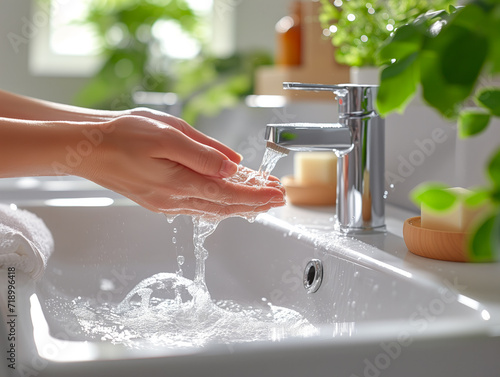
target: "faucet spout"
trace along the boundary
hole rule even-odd
[[[274,143],[274,144],[287,149],[297,151],[334,150],[340,153],[346,153],[350,151],[353,146],[351,130],[346,126],[339,123],[290,123],[286,124],[269,124],[266,128],[266,141]]]

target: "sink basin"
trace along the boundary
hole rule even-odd
[[[19,273],[18,290],[18,330],[22,335],[22,349],[17,347],[17,364],[43,377],[75,376],[198,375],[202,373],[225,376],[288,376],[312,374],[346,376],[480,375],[496,375],[499,369],[498,352],[500,348],[500,268],[494,264],[470,265],[427,260],[408,253],[402,238],[402,221],[413,214],[391,207],[387,208],[387,233],[350,237],[333,234],[333,208],[310,209],[288,206],[260,215],[253,224],[239,218],[225,219],[207,240],[206,282],[213,300],[232,300],[256,307],[265,307],[268,303],[295,310],[318,330],[309,336],[253,342],[215,343],[200,347],[135,349],[83,337],[65,306],[77,297],[89,297],[101,303],[118,303],[142,280],[158,273],[177,271],[177,255],[184,255],[183,276],[193,279],[195,268],[192,241],[192,223],[189,217],[179,216],[171,223],[162,215],[152,213],[128,201],[117,199],[109,206],[54,206],[33,202],[16,204],[42,217],[54,236],[56,247],[42,280],[35,285]],[[322,264],[323,278],[316,292],[310,293],[317,266],[310,261]]]

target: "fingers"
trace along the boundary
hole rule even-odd
[[[284,192],[281,188],[271,185],[261,187],[242,184],[219,179],[201,179],[205,182],[187,186],[182,194],[177,197],[181,198],[184,197],[197,198],[211,201],[226,205],[242,204],[254,207],[270,203],[284,204]]]
[[[204,187],[197,187],[189,186],[182,194],[168,195],[162,195],[161,191],[156,191],[156,199],[144,201],[144,198],[139,196],[128,196],[142,206],[154,212],[191,215],[215,216],[221,219],[226,217],[239,216],[247,218],[251,218],[274,207],[283,206],[285,202],[283,194],[279,191],[273,188],[262,188],[259,193],[254,192],[252,196],[244,195],[240,196],[234,193],[222,195],[217,190],[217,186],[210,184]],[[237,203],[242,201],[242,197],[245,197],[245,201],[241,203]]]
[[[222,143],[204,134],[190,125],[182,119],[168,114],[163,113],[157,114],[156,113],[153,115],[154,119],[170,125],[189,137],[190,138],[204,145],[210,146],[225,155],[228,159],[237,164],[241,162],[242,158],[241,155]]]
[[[284,195],[285,191],[279,180],[275,177],[271,176],[266,180],[261,173],[241,165],[239,165],[237,173],[229,178],[228,179],[230,182],[244,184],[244,185],[263,186],[273,187],[279,189]]]
[[[192,214],[213,214],[224,217],[235,215],[250,215],[267,210],[273,207],[280,206],[285,204],[284,190],[275,182],[270,182],[264,186],[251,186],[240,183],[235,183],[225,179],[220,179],[202,176],[191,170],[182,168],[167,181],[154,190],[154,198],[150,198],[149,203],[141,203],[139,198],[131,198],[140,204],[156,212]],[[171,188],[171,182],[175,182],[176,188]]]
[[[170,128],[168,137],[165,138],[165,146],[152,157],[159,158],[167,158],[180,164],[200,174],[208,176],[226,178],[232,176],[237,172],[238,166],[235,162],[230,160],[225,154],[214,148],[196,141],[192,139],[187,135],[176,129]]]
[[[274,207],[279,205],[271,203],[257,206],[252,206],[240,204],[238,205],[226,205],[197,198],[186,198],[181,200],[177,201],[177,208],[158,209],[158,212],[169,214],[198,215],[212,215],[221,218],[239,216],[249,218],[253,217]]]
[[[268,181],[272,181],[280,183],[280,180],[276,177],[270,175],[268,178]]]
[[[254,206],[270,203],[284,204],[285,200],[285,189],[277,179],[269,181],[263,180],[261,175],[255,171],[246,167],[239,165],[237,174],[227,179],[203,176],[190,169],[184,169],[177,171],[175,175],[170,178],[173,182],[182,182],[182,189],[177,189],[177,197],[181,198],[186,197],[197,198],[225,204],[242,204]]]
[[[238,164],[242,161],[243,157],[238,153],[229,147],[222,143],[206,135],[201,132],[190,126],[184,122],[185,126],[181,129],[184,133],[193,139],[201,143],[209,146],[219,151],[229,158],[232,161]]]

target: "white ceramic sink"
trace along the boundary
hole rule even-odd
[[[194,264],[191,221],[188,217],[179,217],[170,225],[163,215],[154,214],[126,201],[116,199],[113,205],[105,207],[58,207],[18,202],[18,207],[28,209],[42,217],[53,234],[56,246],[43,279],[36,286],[19,275],[18,303],[19,307],[18,328],[23,337],[23,349],[17,348],[17,365],[32,371],[32,375],[46,377],[168,375],[197,376],[201,374],[228,376],[289,376],[300,375],[357,376],[498,375],[500,343],[500,267],[494,264],[473,265],[431,261],[409,254],[402,239],[402,221],[412,214],[389,207],[387,216],[388,232],[352,238],[333,234],[333,208],[307,209],[288,206],[258,217],[254,224],[238,218],[224,220],[205,244],[209,254],[206,266],[207,284],[213,299],[228,299],[256,306],[269,302],[297,311],[319,330],[315,336],[251,343],[214,344],[199,348],[135,350],[101,341],[87,341],[74,331],[75,322],[64,309],[64,304],[79,296],[117,303],[141,280],[160,272],[176,272],[176,254],[185,255],[184,276],[194,278]],[[305,266],[314,258],[323,264],[323,280],[316,293],[307,293],[303,283]]]

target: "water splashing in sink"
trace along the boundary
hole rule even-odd
[[[115,305],[108,303],[97,306],[89,300],[78,298],[73,301],[73,311],[79,322],[86,337],[93,340],[101,340],[136,348],[142,348],[154,346],[169,347],[197,347],[212,343],[229,343],[270,340],[274,341],[294,336],[310,336],[317,333],[317,329],[296,311],[265,302],[250,306],[229,300],[214,301],[211,297],[205,279],[205,262],[209,254],[204,245],[205,241],[215,230],[221,219],[212,217],[193,216],[193,241],[196,260],[195,277],[191,280],[184,277],[181,267],[185,261],[183,256],[177,255],[177,271],[173,273],[159,273],[143,280],[133,288],[119,304]],[[279,153],[266,153],[258,176],[250,177],[264,184],[280,156]],[[251,182],[247,179],[248,184],[256,184]]]
[[[98,308],[94,308],[83,301],[75,301],[74,313],[78,318],[83,330],[89,338],[120,344],[133,348],[148,348],[156,346],[178,348],[204,346],[211,343],[231,343],[270,340],[274,341],[293,336],[305,337],[315,334],[316,329],[298,313],[286,308],[270,305],[258,308],[227,300],[213,301],[208,292],[200,288],[194,281],[168,273],[160,273],[144,280],[135,287],[119,305],[113,306],[108,304]]]

